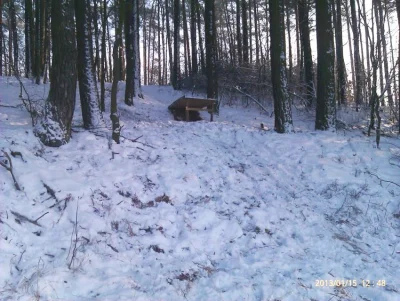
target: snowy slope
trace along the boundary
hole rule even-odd
[[[124,138],[120,145],[112,144],[103,130],[93,133],[83,130],[78,105],[75,113],[73,138],[70,143],[59,148],[44,148],[32,133],[29,116],[18,100],[19,87],[15,79],[2,77],[0,81],[0,149],[8,153],[19,152],[24,156],[11,157],[16,178],[23,191],[16,191],[9,171],[0,166],[0,300],[315,300],[400,300],[400,169],[390,160],[393,152],[400,146],[399,139],[383,137],[381,150],[376,148],[372,137],[367,137],[357,130],[331,133],[313,131],[312,117],[295,116],[297,134],[282,135],[260,129],[260,121],[272,129],[273,119],[253,108],[223,107],[215,122],[204,121],[188,123],[174,121],[167,109],[168,105],[182,94],[167,87],[144,87],[145,100],[137,99],[133,108],[122,105],[123,83],[120,84],[120,111]],[[46,97],[48,86],[38,86],[26,81],[27,90],[37,99]],[[35,224],[24,219],[34,221],[45,213]],[[141,136],[136,142],[130,141]]]

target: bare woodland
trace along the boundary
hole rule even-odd
[[[400,43],[398,31],[400,19],[400,1],[386,0],[362,1],[358,0],[318,1],[300,0],[270,1],[248,0],[159,0],[155,1],[137,0],[91,0],[79,1],[67,0],[59,2],[50,0],[1,0],[0,5],[0,75],[31,78],[38,86],[50,80],[51,88],[43,108],[27,103],[37,135],[48,146],[58,146],[69,142],[77,81],[79,85],[84,127],[88,129],[104,127],[105,95],[105,82],[111,83],[111,115],[113,139],[118,142],[120,130],[118,117],[116,93],[119,81],[126,81],[124,104],[134,107],[136,99],[143,97],[141,85],[171,85],[176,89],[205,93],[207,97],[216,99],[219,104],[253,104],[262,108],[272,101],[276,132],[284,133],[293,131],[292,108],[302,109],[312,113],[315,119],[315,128],[321,130],[336,130],[337,110],[351,110],[369,121],[368,134],[377,133],[377,145],[384,126],[387,133],[399,131]],[[21,97],[29,101],[29,96],[25,95],[21,86]],[[63,95],[54,95],[61,90]],[[341,126],[347,122],[339,120]]]

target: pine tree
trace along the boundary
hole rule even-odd
[[[74,111],[76,98],[76,84],[77,78],[76,65],[76,46],[75,35],[74,12],[74,0],[64,0],[62,1],[52,1],[51,9],[52,51],[52,66],[50,74],[51,81],[49,94],[45,104],[45,110],[44,114],[36,125],[35,133],[40,139],[43,144],[47,146],[57,147],[67,143],[70,140],[72,119]]]
[[[270,20],[271,53],[271,74],[273,91],[275,122],[275,130],[279,133],[287,133],[293,131],[293,126],[291,110],[287,92],[286,68],[286,62],[284,46],[284,40],[283,11],[283,1],[279,0],[269,0]]]
[[[104,126],[104,122],[102,116],[99,106],[98,92],[95,74],[93,55],[92,35],[90,29],[91,25],[89,16],[90,0],[80,0],[75,2],[75,9],[77,33],[78,70],[78,75],[80,98],[84,127],[88,129],[100,127]]]
[[[324,130],[335,129],[336,121],[335,90],[334,62],[335,60],[334,55],[333,34],[331,5],[328,0],[318,0],[316,3],[316,14],[317,36],[317,52],[318,56],[317,75],[317,98],[316,115],[315,128],[318,130]]]
[[[218,83],[216,70],[217,52],[216,34],[215,13],[215,0],[205,0],[205,32],[206,54],[206,63],[207,85],[207,98],[217,99],[218,93]]]

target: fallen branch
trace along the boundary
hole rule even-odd
[[[20,156],[22,161],[26,163],[26,162],[23,157],[21,152],[17,151],[11,151],[11,155],[15,158],[15,157]]]
[[[16,189],[20,191],[21,191],[21,189],[14,175],[13,170],[12,161],[8,153],[4,151],[3,150],[4,155],[5,155],[9,162],[9,166],[7,166],[7,164],[1,161],[0,160],[0,165],[2,166],[11,173],[14,183]]]
[[[155,149],[156,148],[152,146],[145,143],[143,143],[137,140],[142,137],[144,136],[142,135],[134,139],[131,139],[124,136],[120,134],[120,138],[121,137],[125,139],[134,143],[139,143],[145,146]]]
[[[256,103],[258,105],[269,115],[269,113],[266,108],[263,107],[261,103],[257,101],[257,100],[247,93],[234,86],[233,88],[236,90],[240,93],[246,96]]]
[[[374,174],[369,171],[366,171],[364,172],[370,175],[375,176],[380,182],[380,186],[382,183],[383,182],[384,182],[392,184],[397,186],[400,187],[400,185],[394,182],[387,180],[385,180],[381,178],[375,174]]]
[[[37,222],[41,217],[45,216],[43,215],[35,220],[33,220],[19,213],[14,211],[10,211],[16,218],[16,222],[20,224],[24,222],[28,222],[33,224],[39,227],[43,227]]]

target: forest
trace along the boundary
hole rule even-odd
[[[400,103],[400,0],[0,0],[0,300],[162,300],[347,301],[400,300]]]
[[[62,1],[30,0],[24,1],[10,0],[1,2],[0,75],[31,78],[39,85],[50,80],[52,88],[46,101],[46,109],[41,111],[30,104],[38,137],[47,145],[61,145],[69,140],[76,79],[78,80],[85,129],[99,126],[105,109],[105,82],[113,82],[112,120],[114,140],[118,141],[119,125],[115,94],[119,81],[126,81],[124,103],[133,107],[135,97],[142,97],[141,85],[172,85],[174,89],[197,90],[207,93],[207,97],[229,104],[239,93],[261,104],[273,100],[276,131],[282,133],[293,131],[291,107],[294,103],[315,110],[315,129],[336,129],[336,110],[348,106],[369,116],[368,134],[376,132],[378,146],[382,127],[382,117],[385,124],[393,124],[392,133],[399,124],[399,36],[400,4],[395,1],[361,1],[357,0],[333,1],[256,1],[173,1]],[[57,142],[46,129],[50,124],[63,124],[63,128],[59,128],[61,140]],[[62,85],[67,92],[63,98],[55,93]]]

